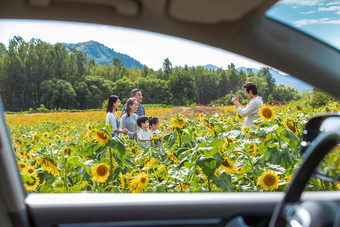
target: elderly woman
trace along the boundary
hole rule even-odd
[[[121,118],[122,128],[127,128],[129,132],[125,133],[131,138],[129,139],[135,139],[136,141],[136,136],[138,132],[137,120],[138,116],[138,115],[134,113],[137,109],[139,105],[136,99],[137,98],[129,98],[126,103],[126,107],[123,114]]]

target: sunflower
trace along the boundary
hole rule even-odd
[[[49,159],[45,157],[41,157],[36,160],[36,162],[35,166],[42,166],[50,173],[55,176],[59,175],[58,169],[56,165],[54,164],[53,160]]]
[[[332,103],[331,99],[330,101],[329,99],[328,104],[331,105]]]
[[[21,142],[21,141],[17,139],[14,141],[14,145],[19,148],[21,148],[22,143]]]
[[[28,173],[33,174],[36,170],[34,167],[30,166],[28,166],[26,170]]]
[[[27,168],[27,164],[26,163],[21,161],[22,162],[18,162],[19,169],[21,170],[25,170]]]
[[[249,149],[249,153],[252,154],[259,152],[258,151],[258,149],[255,143],[251,143],[250,147],[247,149]]]
[[[242,120],[242,116],[237,112],[237,114],[236,115],[238,120]]]
[[[340,190],[340,184],[339,182],[336,186],[337,189]]]
[[[94,168],[92,169],[93,181],[99,182],[100,183],[104,183],[108,178],[110,174],[109,167],[107,164],[103,163],[98,163],[100,164],[96,164]]]
[[[68,147],[66,147],[61,151],[61,155],[64,156],[68,154],[69,154],[70,151]]]
[[[288,119],[284,121],[284,124],[286,128],[287,128],[297,136],[298,136],[298,129],[294,121]]]
[[[175,127],[177,127],[181,129],[186,125],[186,120],[184,118],[176,119],[178,118],[174,118],[171,120],[171,124]]]
[[[334,102],[334,106],[338,112],[339,106],[340,105],[336,102]]]
[[[233,174],[238,172],[237,169],[237,168],[234,163],[230,159],[226,157],[222,157],[223,159],[223,161],[220,167],[220,171],[221,169],[223,170],[227,173],[229,174]]]
[[[37,132],[34,132],[32,135],[32,142],[35,143],[39,140],[38,139]]]
[[[149,159],[145,159],[144,162],[144,166],[147,167],[151,166],[152,165],[157,162],[158,162],[156,158],[153,158]]]
[[[263,173],[261,175],[258,180],[257,185],[259,185],[265,190],[270,190],[277,189],[279,185],[279,179],[278,175],[274,172],[268,169]]]
[[[49,137],[49,133],[48,132],[44,132],[43,134],[43,138],[45,138]]]
[[[40,182],[40,180],[38,176],[36,175],[38,174],[32,174],[30,177],[32,178],[27,181],[25,181],[24,186],[27,191],[35,191],[37,188]]]
[[[148,174],[146,174],[143,172],[141,173],[132,179],[134,180],[131,181],[130,188],[131,192],[136,193],[142,192],[144,189],[149,183],[149,181]]]
[[[179,163],[179,161],[177,157],[172,153],[168,151],[165,152],[175,164],[178,163]]]
[[[228,138],[228,141],[229,145],[232,144],[236,143],[235,142],[233,138]]]
[[[296,105],[295,108],[299,111],[303,110],[302,109],[299,105]]]
[[[119,175],[121,186],[123,189],[125,187],[125,183],[124,174],[123,176],[122,172],[120,172]]]
[[[96,130],[95,133],[94,137],[97,141],[99,143],[103,144],[107,144],[109,140],[110,137],[109,136],[106,131],[102,130]]]
[[[152,143],[154,147],[155,145],[155,148],[160,141],[159,139],[160,139],[159,135],[156,133],[154,133],[150,135],[151,140],[152,138]]]
[[[18,157],[25,159],[27,159],[26,152],[22,150],[18,150],[16,153]]]
[[[55,135],[54,138],[54,139],[58,141],[62,138],[58,135]]]
[[[250,126],[246,126],[242,128],[242,132],[249,137],[253,137],[252,138],[255,136],[251,133],[251,129],[252,130]]]
[[[87,131],[91,131],[90,132],[92,131],[92,126],[89,124],[87,124],[86,127]]]
[[[289,175],[283,178],[285,179],[283,180],[287,181],[291,181],[292,180],[292,176],[291,175]]]
[[[190,192],[186,189],[190,188],[190,185],[189,184],[185,184],[181,183],[177,185],[177,187],[181,187],[182,191],[186,193]]]
[[[65,134],[63,134],[62,138],[66,141],[68,141],[69,137]]]
[[[264,105],[260,108],[259,113],[259,114],[262,120],[267,121],[272,120],[275,116],[275,115],[271,107],[266,105]]]
[[[125,135],[121,138],[126,142],[130,141],[129,140],[129,136],[127,135]]]
[[[65,126],[63,125],[62,124],[61,129],[65,129]]]

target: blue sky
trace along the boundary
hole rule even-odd
[[[339,49],[340,49],[340,1],[338,0],[333,1],[317,0],[283,0],[266,13],[266,14],[287,24],[295,27],[300,30],[301,30],[326,42]]]
[[[28,41],[33,38],[39,38],[43,41],[53,44],[59,42],[74,43],[95,40],[114,50],[128,55],[156,70],[162,67],[163,60],[168,57],[174,66],[192,66],[212,64],[225,69],[232,62],[237,67],[245,66],[258,69],[264,65],[223,50],[169,36],[118,27],[99,25],[74,23],[13,20],[0,20],[0,42],[8,45],[9,40],[17,35]],[[269,15],[325,40],[340,49],[340,1],[304,0],[285,0],[275,6],[269,11]]]

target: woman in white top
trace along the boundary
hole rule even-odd
[[[124,134],[126,134],[129,135],[130,139],[135,139],[136,141],[136,136],[138,132],[137,120],[138,116],[138,115],[134,113],[137,109],[139,105],[136,99],[137,98],[129,98],[126,103],[126,107],[124,113],[121,118],[122,123],[122,127],[128,129],[128,132]]]
[[[128,130],[127,128],[121,129],[119,129],[120,125],[120,121],[119,120],[116,112],[120,105],[120,101],[119,97],[115,95],[111,95],[109,98],[107,107],[106,108],[106,125],[109,125],[111,121],[112,131],[112,132],[111,136],[113,137],[119,134],[120,133],[124,133],[128,132]]]

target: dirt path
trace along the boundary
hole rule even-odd
[[[160,119],[164,120],[168,120],[172,115],[178,114],[183,115],[189,118],[196,118],[198,117],[200,113],[208,115],[211,115],[215,113],[219,113],[222,112],[223,114],[223,110],[218,109],[218,108],[202,106],[197,106],[193,107],[189,107],[177,108],[173,110],[163,114],[160,117]]]

